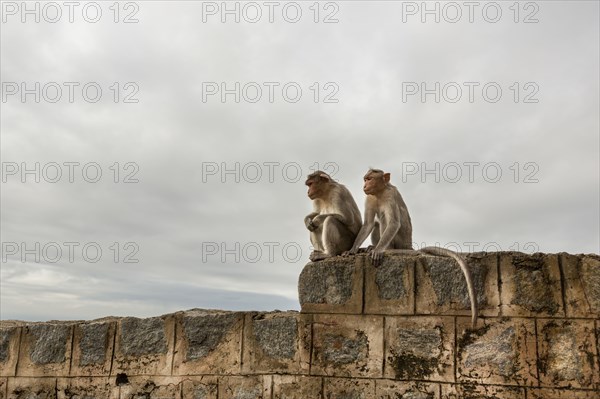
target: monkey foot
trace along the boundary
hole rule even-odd
[[[369,247],[363,248],[359,248],[358,253],[368,253],[374,249],[374,246],[372,245],[367,246]]]
[[[325,259],[329,257],[327,254],[321,251],[314,251],[309,255],[309,259],[313,262]]]

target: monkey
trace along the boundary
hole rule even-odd
[[[361,215],[357,205],[348,189],[343,185],[336,182],[326,173],[322,171],[316,171],[308,176],[305,183],[308,188],[308,196],[313,202],[313,211],[304,218],[305,227],[310,231],[310,239],[314,250],[309,257],[312,262],[340,255],[351,248],[362,225]]]
[[[478,312],[477,301],[470,271],[465,262],[458,254],[448,249],[437,247],[427,247],[414,251],[412,245],[412,222],[406,205],[399,191],[390,182],[390,174],[378,169],[371,169],[365,174],[363,191],[367,195],[365,205],[364,222],[351,249],[343,255],[349,255],[356,254],[364,240],[371,234],[372,245],[367,248],[375,268],[381,264],[385,250],[394,253],[411,253],[418,252],[435,255],[451,257],[456,260],[464,274],[470,299],[472,318],[471,318],[473,329],[476,325]]]

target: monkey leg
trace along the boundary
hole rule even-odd
[[[310,240],[313,247],[313,251],[309,256],[309,260],[314,261],[322,260],[327,257],[323,243],[322,237],[323,233],[323,226],[318,226],[315,230],[310,232]]]
[[[325,252],[327,256],[334,256],[341,255],[342,253],[351,249],[353,245],[356,235],[351,232],[346,225],[345,225],[337,219],[333,217],[327,217],[324,222],[322,227],[323,229],[323,233],[321,237]]]
[[[325,251],[325,247],[324,247],[322,238],[323,232],[323,226],[319,226],[319,227],[315,229],[316,230],[310,232],[310,240],[313,247],[314,251],[319,252],[323,252]]]

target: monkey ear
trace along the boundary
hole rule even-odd
[[[390,173],[384,173],[383,176],[385,182],[388,183],[390,182]]]
[[[323,172],[319,174],[319,178],[320,177],[328,181],[332,180],[331,179],[329,175]]]

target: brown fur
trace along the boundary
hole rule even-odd
[[[310,260],[314,261],[333,256],[340,255],[351,248],[362,225],[360,212],[351,194],[346,187],[336,182],[325,172],[319,171],[310,174],[305,183],[308,187],[308,196],[313,202],[313,212],[306,216],[304,220],[306,226],[310,233],[310,239],[314,249],[310,256]]]

